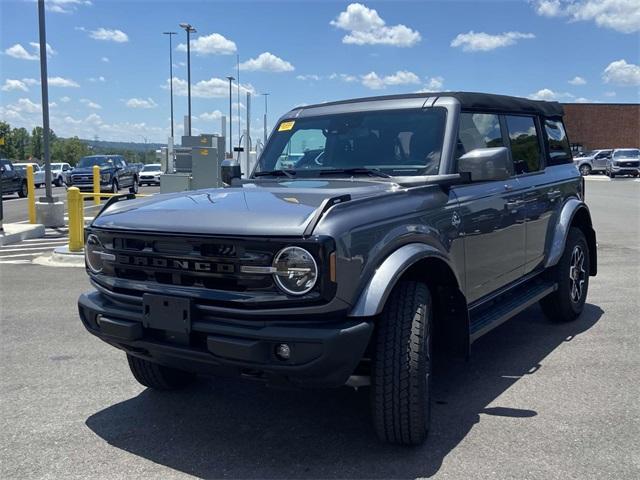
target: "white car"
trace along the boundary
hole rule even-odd
[[[59,187],[67,183],[67,175],[70,174],[73,169],[69,163],[60,162],[62,163],[51,163],[52,177],[52,182],[54,185]]]
[[[139,185],[160,185],[160,178],[162,174],[161,165],[159,164],[147,164],[142,169],[139,174]]]
[[[24,162],[22,163],[14,163],[13,165],[19,170],[23,170],[26,177],[26,169],[28,165],[33,165],[34,181],[35,187],[39,188],[45,185],[45,172],[37,163],[29,162]]]

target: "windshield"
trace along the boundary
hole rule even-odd
[[[113,165],[113,160],[109,158],[105,157],[83,157],[77,164],[78,167],[91,167],[96,165],[101,166],[109,165],[109,166]]]
[[[636,149],[626,149],[622,150],[616,150],[613,155],[614,158],[639,158],[640,156],[640,150]]]
[[[156,171],[160,170],[160,165],[158,164],[148,164],[150,165],[145,165],[142,171]]]
[[[258,163],[255,172],[286,171],[290,173],[306,172],[310,175],[335,171],[359,169],[364,173],[366,169],[378,171],[395,176],[426,175],[438,173],[445,126],[446,110],[440,107],[422,111],[405,111],[367,112],[308,118],[284,121],[276,129]]]

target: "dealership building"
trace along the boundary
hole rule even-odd
[[[640,148],[640,104],[602,103],[563,103],[565,114],[564,120],[567,130],[568,136],[575,151],[610,148]]]

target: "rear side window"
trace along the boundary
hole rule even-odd
[[[571,150],[570,146],[563,123],[559,120],[545,119],[544,124],[545,131],[549,147],[550,163],[551,165],[564,163],[563,161],[571,160]]]
[[[497,147],[503,146],[502,134],[498,115],[491,114],[462,112],[460,116],[460,123],[458,136],[456,158],[458,158],[466,153],[478,148]]]
[[[541,167],[541,155],[539,139],[537,133],[534,117],[526,116],[505,116],[511,147],[512,156],[516,174],[523,174],[539,171]]]

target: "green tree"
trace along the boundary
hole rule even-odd
[[[80,158],[90,154],[90,150],[86,143],[82,141],[77,137],[71,137],[73,138],[61,139],[56,139],[52,149],[52,161],[59,162],[67,162],[74,166]]]
[[[3,145],[0,145],[0,152],[1,156],[10,159],[15,159],[15,146],[13,142],[11,130],[9,123],[0,121],[0,136],[3,140]]]
[[[43,146],[43,128],[39,126],[33,129],[31,139],[31,155],[39,160],[43,160],[44,155]],[[50,129],[49,137],[50,151],[52,151],[57,138],[54,132]]]
[[[15,147],[16,153],[16,158],[22,161],[27,159],[29,155],[30,149],[30,136],[28,132],[25,128],[14,128],[11,133],[13,143]]]

